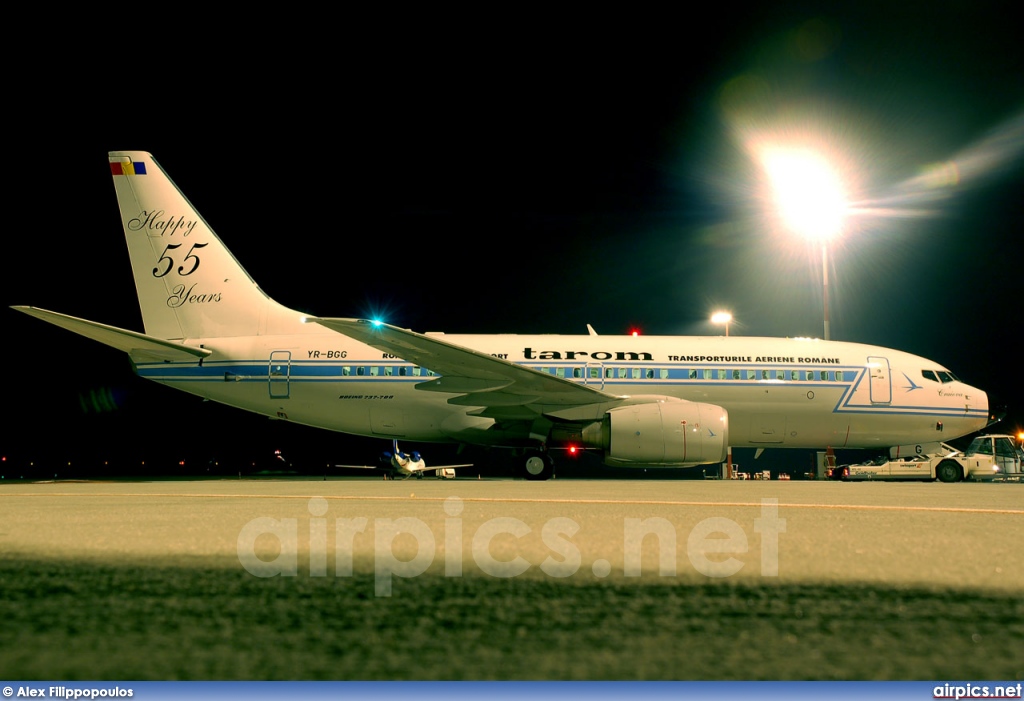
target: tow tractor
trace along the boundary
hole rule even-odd
[[[937,452],[898,458],[880,458],[863,463],[841,466],[833,469],[831,476],[836,479],[847,481],[886,480],[938,480],[944,482],[956,482],[967,479],[981,481],[1022,481],[1024,457],[1024,452],[1013,436],[999,434],[977,436],[965,451],[961,452],[943,442]]]

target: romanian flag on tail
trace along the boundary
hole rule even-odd
[[[110,162],[110,167],[112,175],[147,175],[145,162],[124,162],[118,161],[116,162]]]

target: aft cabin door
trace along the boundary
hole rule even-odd
[[[873,356],[867,358],[870,375],[870,399],[873,404],[891,404],[892,398],[890,367],[887,358]]]
[[[273,398],[288,398],[290,394],[290,369],[291,351],[272,351],[269,359],[268,374],[269,396]]]

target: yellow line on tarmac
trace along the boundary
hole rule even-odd
[[[941,512],[949,513],[1002,514],[1024,516],[1024,509],[906,506],[809,503],[786,503],[771,499],[755,502],[653,500],[567,499],[506,498],[492,497],[465,497],[453,495],[448,497],[417,497],[412,493],[408,497],[395,495],[389,496],[323,495],[237,494],[125,493],[100,492],[85,494],[79,493],[50,492],[42,493],[0,494],[0,499],[7,497],[80,497],[162,498],[231,499],[301,499],[322,498],[328,500],[355,501],[408,501],[443,502],[454,496],[464,502],[487,503],[559,504],[582,505],[680,506],[762,507],[765,502],[772,503],[779,508],[834,510]]]

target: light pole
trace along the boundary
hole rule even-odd
[[[774,148],[763,151],[762,162],[770,178],[778,213],[787,227],[810,240],[820,242],[822,255],[823,302],[824,316],[824,340],[830,340],[829,300],[828,295],[828,241],[841,233],[843,218],[848,208],[844,188],[834,169],[819,155],[807,150],[791,148]]]
[[[721,311],[713,313],[711,317],[711,322],[715,324],[725,324],[725,336],[729,337],[729,325],[732,319],[732,315],[728,312]]]
[[[711,322],[715,324],[724,324],[725,328],[725,336],[729,337],[729,325],[733,318],[730,312],[722,311],[717,311],[712,314],[711,318]],[[732,453],[731,444],[727,448],[727,453],[726,462],[724,466],[724,479],[731,479],[733,470]]]
[[[830,331],[828,285],[827,247],[827,239],[821,238],[822,262],[823,290],[824,326],[824,340],[830,340]]]

